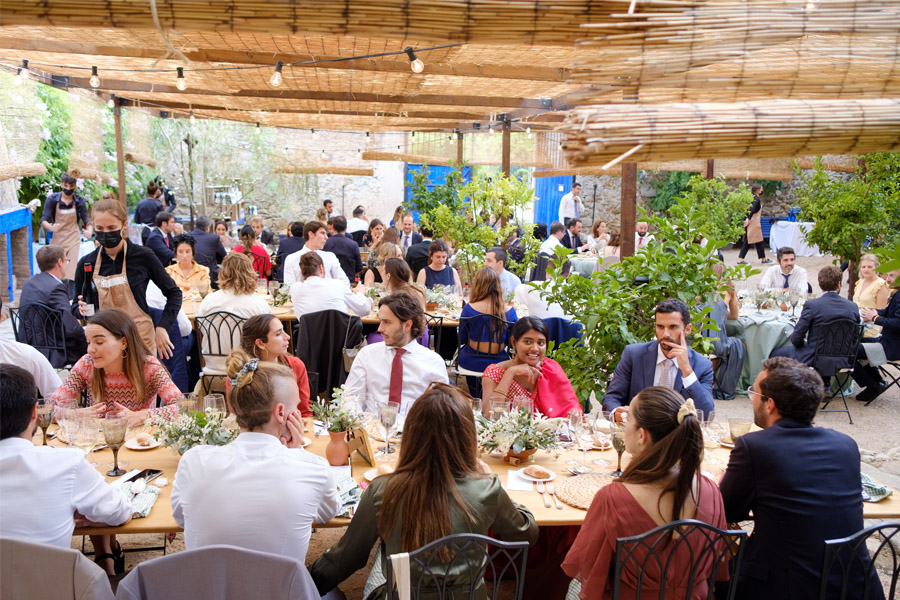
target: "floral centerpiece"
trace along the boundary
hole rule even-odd
[[[451,292],[452,286],[435,285],[432,289],[424,288],[427,303],[438,305],[453,313],[457,308],[457,302],[456,295]]]
[[[274,306],[282,306],[286,304],[290,299],[290,290],[291,284],[282,284],[278,289],[273,300]]]
[[[360,427],[366,422],[366,416],[358,412],[354,403],[349,399],[343,399],[343,388],[334,388],[332,399],[327,402],[321,399],[313,402],[311,407],[314,418],[323,422],[330,433],[335,433],[347,432]]]
[[[226,445],[237,437],[239,430],[234,415],[226,416],[223,412],[208,408],[205,412],[197,411],[187,411],[170,420],[159,417],[151,417],[145,421],[146,426],[156,426],[155,439],[181,454],[193,447],[199,445]]]
[[[373,305],[377,305],[381,298],[383,294],[383,290],[374,286],[367,288],[366,287],[365,296],[373,302]]]
[[[560,418],[547,418],[539,413],[532,414],[525,409],[515,409],[495,420],[489,420],[480,414],[475,418],[479,449],[484,452],[499,452],[503,454],[511,453],[517,455],[539,449],[556,452],[560,446],[557,432],[564,420]]]

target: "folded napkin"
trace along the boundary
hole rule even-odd
[[[340,516],[351,517],[353,511],[359,503],[363,491],[356,480],[347,474],[336,478],[337,489],[341,499],[342,507]]]
[[[888,497],[892,494],[892,490],[884,485],[878,484],[867,475],[861,472],[862,490],[863,502],[878,502]]]
[[[533,482],[523,478],[517,470],[510,469],[507,473],[507,486],[506,484],[507,491],[533,491],[534,487]]]
[[[138,472],[137,470],[127,474],[118,480],[110,484],[110,486],[117,489],[124,495],[131,498],[132,508],[132,518],[136,519],[148,516],[160,493],[160,489],[151,483],[146,485],[142,491],[138,494],[132,493],[132,482],[125,479]]]
[[[761,314],[758,314],[754,311],[751,312],[741,313],[738,320],[745,326],[753,325],[757,325],[777,319],[777,315],[772,312],[765,312]]]

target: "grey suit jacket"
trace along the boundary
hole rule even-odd
[[[84,331],[81,325],[71,312],[71,306],[69,298],[67,285],[46,272],[41,272],[26,280],[23,285],[18,306],[23,307],[29,304],[41,303],[62,311],[63,326],[66,338],[66,362],[73,364],[87,352],[87,346]],[[81,290],[76,290],[77,295]]]

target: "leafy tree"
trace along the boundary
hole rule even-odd
[[[690,172],[678,171],[669,171],[665,179],[661,180],[652,181],[651,186],[655,189],[656,195],[647,199],[648,205],[651,209],[659,213],[665,213],[668,208],[675,203],[677,198],[687,190],[692,179],[692,175]]]
[[[752,194],[746,184],[742,183],[735,189],[729,186],[723,178],[707,179],[699,175],[694,175],[689,181],[687,187],[669,208],[667,212],[669,218],[679,222],[689,222],[708,239],[719,240],[721,244],[717,248],[723,246],[729,241],[739,238],[743,232],[743,222],[747,209],[753,200]]]
[[[881,153],[868,155],[857,173],[847,178],[831,176],[824,170],[821,159],[817,158],[813,171],[807,174],[797,169],[796,173],[805,184],[796,192],[805,221],[811,221],[814,225],[806,232],[806,239],[823,251],[850,263],[850,280],[847,297],[852,296],[860,257],[872,248],[893,244],[897,241],[900,222],[900,154]]]
[[[433,214],[437,207],[444,206],[452,211],[461,210],[465,200],[458,192],[464,184],[463,170],[464,164],[451,163],[454,169],[447,174],[444,184],[430,185],[430,170],[428,165],[424,165],[412,174],[413,180],[412,184],[407,184],[411,192],[408,200],[404,205],[407,210],[415,211],[423,215]]]

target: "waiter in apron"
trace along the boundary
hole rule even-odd
[[[70,299],[75,296],[74,277],[76,268],[75,259],[79,254],[82,233],[88,239],[92,234],[92,230],[85,200],[79,195],[75,194],[76,179],[67,173],[63,173],[61,177],[61,191],[49,195],[45,204],[41,219],[41,226],[47,231],[52,233],[53,244],[64,248],[71,261],[65,265],[64,280],[68,286]],[[79,218],[81,223],[83,229],[79,228]]]
[[[100,245],[96,250],[79,260],[75,275],[75,285],[78,295],[76,308],[82,317],[91,314],[82,295],[86,277],[91,277],[94,288],[94,310],[114,308],[127,313],[134,321],[140,335],[150,353],[164,359],[171,358],[174,346],[170,339],[167,331],[176,320],[182,301],[181,290],[165,270],[152,250],[130,242],[122,231],[127,231],[127,213],[123,205],[117,200],[101,200],[93,205],[92,212],[97,241]],[[160,319],[155,328],[149,313],[146,296],[147,284],[152,280],[167,299]]]

